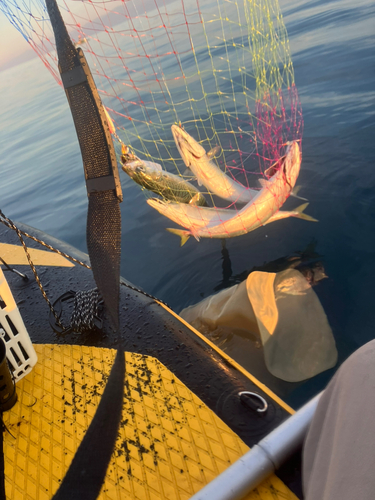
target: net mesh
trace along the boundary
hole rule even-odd
[[[265,175],[266,170],[285,154],[287,141],[301,140],[303,124],[301,107],[295,83],[287,33],[277,0],[134,0],[78,1],[58,0],[58,4],[72,40],[84,50],[102,100],[114,124],[116,152],[120,161],[122,144],[128,146],[131,154],[142,160],[160,164],[164,170],[190,181],[203,193],[209,206],[239,210],[243,207],[234,200],[223,199],[206,186],[197,184],[193,174],[187,172],[171,132],[171,126],[178,122],[206,152],[218,146],[210,160],[225,174],[245,187],[259,189],[258,178]],[[0,8],[38,54],[57,81],[61,84],[53,35],[44,2],[40,0],[0,0]],[[154,193],[145,189],[145,195],[155,197]]]

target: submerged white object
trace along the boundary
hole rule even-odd
[[[276,377],[287,382],[297,382],[308,379],[334,366],[337,361],[337,351],[333,334],[322,306],[310,284],[300,272],[294,269],[289,269],[278,273],[271,273],[255,271],[249,274],[248,278],[241,283],[225,290],[181,311],[180,316],[206,335],[212,332],[228,331],[246,338],[258,338],[263,346],[265,364],[269,372]]]
[[[196,304],[183,309],[179,314],[180,316],[198,330],[205,335],[220,329],[227,329],[235,334],[244,335],[249,332],[255,334],[258,338],[260,335],[254,311],[248,297],[245,280],[241,283],[225,289],[218,293],[208,297]]]
[[[272,375],[289,382],[297,382],[311,378],[322,372],[335,366],[338,355],[333,334],[324,310],[315,292],[309,283],[301,273],[293,268],[278,273],[254,272],[249,275],[246,281],[247,294],[257,321],[263,347],[266,366]]]
[[[10,370],[16,382],[18,381],[30,372],[37,361],[37,356],[21,316],[3,272],[0,266],[0,334],[6,346],[6,356]]]

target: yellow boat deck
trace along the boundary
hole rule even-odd
[[[157,359],[148,356],[126,352],[123,411],[117,439],[99,498],[103,500],[168,500],[187,500],[249,450],[235,433]],[[4,422],[9,432],[4,432],[5,485],[8,499],[50,500],[58,489],[93,418],[108,378],[116,353],[114,349],[67,345],[34,345],[38,355],[38,362],[33,371],[17,384],[18,401],[12,409],[4,414]],[[245,498],[249,500],[296,500],[295,495],[274,475]]]

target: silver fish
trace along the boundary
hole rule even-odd
[[[193,232],[198,229],[203,228],[211,224],[218,224],[229,220],[236,215],[237,211],[230,209],[215,208],[209,207],[200,207],[178,203],[168,202],[154,198],[149,198],[146,202],[163,215],[181,226],[186,228]],[[263,225],[268,224],[272,222],[290,217],[298,218],[310,221],[318,221],[304,212],[309,203],[301,205],[293,210],[285,211],[280,210],[268,219]]]
[[[222,172],[212,160],[217,148],[206,153],[205,149],[189,134],[180,126],[176,125],[172,125],[171,130],[178,150],[185,164],[193,173],[196,177],[199,185],[203,185],[212,193],[222,198],[233,202],[242,203],[248,203],[258,194],[258,190],[247,188]]]
[[[168,228],[167,230],[181,237],[181,247],[192,234],[198,240],[203,237],[212,238],[228,238],[245,234],[265,224],[278,211],[290,194],[295,184],[299,174],[301,159],[300,149],[297,142],[293,141],[288,147],[285,159],[280,169],[267,181],[263,181],[263,187],[257,194],[252,201],[234,215],[228,220],[216,222],[216,220],[203,227],[186,231]]]

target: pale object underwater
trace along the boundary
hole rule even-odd
[[[337,351],[332,331],[323,308],[311,285],[298,270],[288,269],[277,273],[271,273],[254,271],[243,281],[182,310],[180,316],[219,345],[225,343],[228,352],[234,352],[241,348],[241,355],[251,367],[251,360],[255,360],[254,347],[262,344],[265,364],[272,375],[288,382],[299,382],[310,378],[334,366],[337,361]]]
[[[187,241],[190,236],[194,236],[198,240],[203,237],[214,238],[228,238],[245,234],[265,224],[278,211],[290,194],[294,187],[299,174],[301,159],[300,149],[297,142],[293,141],[288,147],[284,162],[279,170],[267,181],[262,182],[264,187],[256,194],[255,198],[228,220],[219,222],[215,221],[201,228],[197,228],[187,231],[175,229],[166,229],[169,231],[181,237],[181,246]]]
[[[122,168],[133,180],[144,188],[153,192],[161,196],[166,199],[182,203],[204,206],[208,205],[204,195],[194,186],[179,176],[163,170],[159,164],[139,159],[136,155],[124,154],[121,156]]]
[[[247,188],[230,177],[220,170],[217,166],[211,159],[214,155],[215,148],[207,153],[203,147],[181,127],[177,125],[172,125],[171,130],[178,150],[186,166],[190,169],[197,179],[199,185],[204,185],[211,193],[229,201],[237,203],[248,203],[258,194],[258,190]]]
[[[207,207],[199,207],[187,204],[168,202],[154,198],[150,198],[146,202],[161,214],[178,224],[192,231],[205,227],[209,224],[219,224],[220,222],[227,221],[233,217],[237,212],[237,210]],[[264,225],[268,224],[275,221],[291,217],[317,222],[318,220],[302,212],[308,207],[308,202],[290,211],[278,211],[266,221]]]

